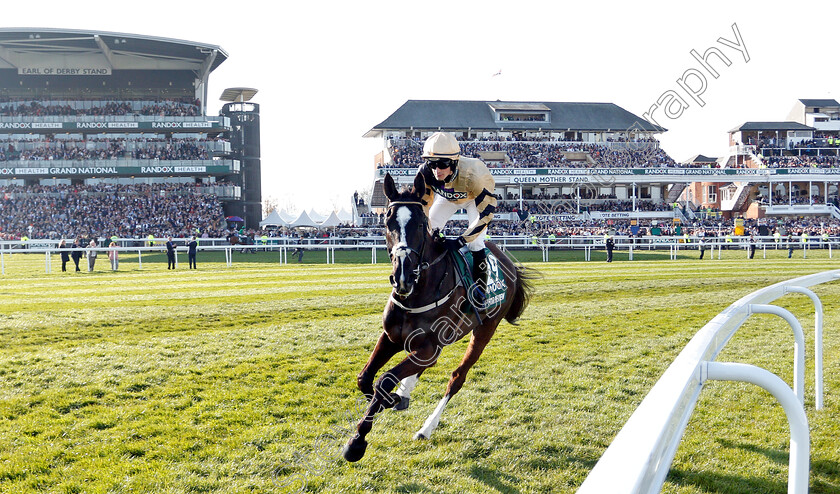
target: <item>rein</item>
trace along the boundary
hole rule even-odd
[[[455,285],[450,292],[440,299],[429,304],[419,307],[407,307],[394,298],[393,291],[389,299],[395,305],[407,313],[414,314],[422,313],[440,307],[449,300],[457,288],[462,284],[460,279],[458,279]]]

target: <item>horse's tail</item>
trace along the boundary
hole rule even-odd
[[[518,263],[514,264],[515,274],[515,283],[513,299],[511,304],[505,316],[505,320],[512,324],[516,325],[518,320],[528,305],[533,294],[534,290],[533,280],[539,277],[539,273],[535,269],[526,267]]]

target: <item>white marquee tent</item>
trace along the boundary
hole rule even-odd
[[[323,222],[320,225],[320,227],[335,227],[342,223],[342,222],[334,210],[331,215]]]
[[[289,222],[283,219],[277,211],[275,210],[267,217],[260,222],[259,225],[261,228],[267,226],[288,226]]]
[[[296,215],[292,214],[287,211],[283,210],[279,214],[282,219],[288,224],[292,223],[296,218]]]
[[[310,227],[315,228],[319,226],[319,224],[312,220],[309,216],[305,210],[298,217],[298,218],[291,222],[289,226],[297,228],[298,227]]]
[[[316,222],[320,223],[324,221],[326,217],[318,213],[313,209],[311,209],[308,213],[309,218]]]
[[[342,208],[340,212],[338,212],[338,218],[343,222],[348,223],[348,224],[353,222],[353,217],[352,213],[347,211],[346,209]]]

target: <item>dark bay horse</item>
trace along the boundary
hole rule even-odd
[[[533,290],[529,275],[522,266],[515,264],[492,243],[486,244],[494,256],[487,256],[492,268],[504,272],[504,302],[492,308],[479,307],[474,296],[475,286],[464,286],[456,272],[454,255],[433,239],[421,199],[426,188],[423,177],[418,174],[411,189],[399,193],[389,173],[384,180],[384,190],[389,202],[386,217],[386,241],[393,268],[391,279],[393,290],[383,313],[384,329],[368,361],[357,378],[358,387],[370,400],[364,416],[357,424],[357,432],[343,449],[344,458],[354,463],[364,456],[367,445],[366,436],[370,431],[376,414],[387,408],[404,409],[408,407],[410,394],[424,370],[434,365],[442,349],[469,334],[471,338],[463,359],[452,373],[444,397],[416,434],[414,439],[428,439],[437,426],[446,405],[463,385],[468,371],[476,363],[503,318],[513,325],[526,308]],[[409,355],[375,381],[376,374],[395,354],[405,350]]]

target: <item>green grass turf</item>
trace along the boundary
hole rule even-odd
[[[57,257],[46,275],[43,255],[4,255],[5,273],[0,282],[0,492],[116,493],[131,492],[197,493],[294,492],[502,493],[574,492],[641,400],[697,330],[736,299],[772,283],[840,266],[826,251],[797,252],[789,261],[786,251],[759,251],[751,262],[742,251],[723,251],[723,259],[698,261],[696,250],[669,261],[667,252],[637,253],[631,263],[621,250],[612,264],[603,263],[603,252],[593,252],[593,262],[583,262],[583,252],[552,252],[552,263],[527,262],[542,273],[532,304],[517,327],[503,323],[429,442],[410,440],[438,401],[467,344],[461,341],[444,350],[438,364],[423,375],[407,412],[384,411],[375,422],[366,458],[348,465],[338,453],[364,408],[354,382],[381,331],[381,312],[389,291],[387,258],[371,266],[370,250],[353,253],[337,252],[335,265],[325,265],[326,255],[307,253],[302,264],[279,265],[277,253],[239,254],[228,268],[221,253],[199,255],[199,270],[166,270],[164,256],[144,255],[141,270],[135,256],[123,256],[120,272],[112,273],[102,255],[94,273],[61,273]],[[663,491],[675,493],[786,493],[789,432],[785,414],[766,391],[747,384],[711,382],[703,392]],[[789,295],[777,302],[799,316],[806,330],[806,406],[811,432],[811,493],[840,492],[840,333],[840,283],[815,287],[825,306],[825,410],[814,410],[812,303],[803,295]],[[781,318],[755,314],[735,336],[718,360],[757,364],[792,383],[793,335]],[[541,261],[541,253],[521,251],[514,254],[524,261]]]

